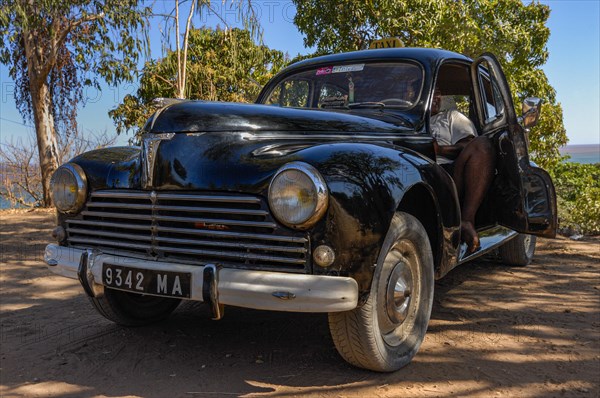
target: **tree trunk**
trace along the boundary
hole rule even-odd
[[[31,99],[38,149],[43,191],[43,201],[42,206],[47,207],[52,206],[50,182],[53,172],[58,168],[58,150],[56,134],[52,111],[52,101],[47,80],[50,68],[47,64],[47,57],[37,44],[39,39],[34,31],[24,28],[22,33],[26,59],[27,59],[27,69]]]
[[[31,90],[32,103],[38,148],[43,190],[43,206],[48,207],[52,205],[50,185],[50,180],[53,173],[58,168],[58,156],[56,136],[54,126],[54,122],[51,110],[49,93],[47,84],[44,82],[37,88]]]

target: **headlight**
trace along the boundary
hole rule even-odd
[[[72,163],[68,163],[59,167],[52,176],[51,181],[52,200],[59,212],[66,213],[76,213],[81,209],[85,202],[87,190],[87,181],[86,176],[83,170],[79,165]]]
[[[310,227],[320,219],[326,211],[328,203],[328,193],[326,184],[323,178],[315,168],[308,164],[301,162],[290,162],[278,170],[271,182],[269,189],[269,205],[275,217],[282,223],[292,228],[303,229]]]

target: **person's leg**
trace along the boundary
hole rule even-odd
[[[486,137],[478,137],[469,143],[462,151],[455,162],[453,178],[455,182],[461,205],[461,235],[463,240],[467,243],[469,252],[475,252],[480,246],[479,239],[475,227],[475,216],[490,186],[494,176],[495,162],[495,152],[490,140]]]

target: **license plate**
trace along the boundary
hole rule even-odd
[[[105,263],[103,265],[103,282],[104,286],[137,293],[169,297],[186,298],[190,297],[191,274],[187,273],[141,269],[127,267]]]

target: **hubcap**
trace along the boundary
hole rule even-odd
[[[535,239],[531,236],[533,235],[525,235],[523,239],[523,245],[525,252],[526,255],[528,259],[531,259],[533,256],[535,248]]]
[[[403,261],[399,261],[394,267],[388,283],[386,295],[386,304],[387,314],[392,324],[401,324],[406,319],[410,305],[413,288],[413,280],[410,268]]]
[[[531,245],[531,235],[525,235],[524,238],[524,246],[526,249],[526,251],[528,251]]]
[[[411,336],[420,295],[419,276],[419,261],[417,255],[417,251],[411,241],[402,240],[395,243],[393,247],[387,253],[384,266],[387,274],[382,281],[380,288],[378,310],[379,330],[385,343],[391,346],[397,346]]]

